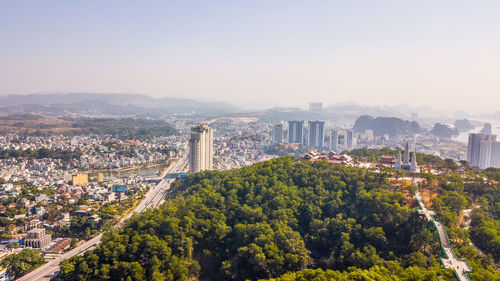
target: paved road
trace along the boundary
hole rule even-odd
[[[454,254],[449,242],[448,237],[446,233],[445,227],[438,221],[434,219],[435,212],[427,209],[427,208],[419,192],[417,192],[415,196],[421,208],[420,213],[424,214],[427,220],[432,222],[435,226],[438,232],[440,240],[441,246],[445,252],[446,256],[441,258],[442,263],[444,264],[445,268],[449,268],[455,271],[456,275],[460,281],[467,281],[471,279],[467,276],[467,272],[471,272],[472,270],[468,264],[468,263],[463,260],[457,258]]]
[[[124,221],[129,218],[135,213],[140,213],[150,208],[155,208],[163,201],[166,194],[170,187],[170,185],[175,179],[174,175],[183,171],[187,163],[187,154],[171,167],[169,171],[157,186],[148,191],[144,198],[136,207],[136,208],[120,221],[116,228],[120,228]],[[51,261],[31,272],[17,279],[19,281],[48,281],[59,273],[59,265],[62,260],[70,258],[76,255],[81,254],[99,244],[103,233],[100,233],[99,235],[85,242],[79,246],[63,254],[57,258]]]

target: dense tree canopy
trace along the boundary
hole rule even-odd
[[[74,151],[62,150],[54,150],[43,148],[35,150],[28,149],[26,150],[6,150],[0,149],[0,159],[4,159],[22,157],[41,159],[47,158],[69,160],[74,159],[78,159],[82,156],[82,152],[78,150]]]
[[[394,191],[386,178],[365,169],[335,165],[320,161],[314,163],[283,157],[240,169],[222,172],[210,171],[190,175],[188,179],[175,183],[173,188],[178,191],[158,209],[133,217],[120,232],[104,234],[102,246],[82,257],[78,256],[62,263],[60,280],[253,280],[275,278],[279,280],[338,280],[330,276],[340,276],[346,280],[387,280],[379,276],[390,276],[395,280],[435,280],[439,276],[446,280],[454,280],[453,273],[441,267],[432,256],[428,261],[420,251],[424,240],[423,221],[414,210],[408,208],[403,194]],[[303,277],[318,274],[318,278]],[[450,201],[462,199],[450,197]],[[315,271],[307,268],[322,268]]]
[[[7,268],[8,275],[12,277],[17,278],[35,269],[45,263],[45,261],[38,250],[29,249],[25,249],[20,252],[16,254],[12,254],[3,259],[0,266]]]
[[[440,195],[432,199],[432,206],[436,212],[436,217],[445,224],[450,238],[455,249],[459,255],[468,259],[474,270],[469,276],[474,280],[493,280],[500,279],[499,273],[492,266],[500,261],[500,191],[497,186],[495,169],[479,170],[474,170],[469,167],[460,174],[454,172],[435,177],[438,186],[428,187],[434,190]],[[467,224],[464,213],[465,208],[472,212],[469,221],[470,226],[468,230],[464,230]],[[469,246],[469,239],[481,250],[483,254],[478,254],[474,248]]]
[[[386,262],[384,267],[379,266],[375,266],[369,269],[351,268],[347,271],[342,272],[329,270],[315,269],[317,270],[308,269],[298,272],[288,273],[278,278],[268,280],[271,281],[358,281],[362,280],[385,281],[395,281],[404,280],[408,281],[427,280],[432,281],[430,280],[448,279],[453,280],[454,277],[452,273],[446,270],[437,264],[430,268],[415,266],[413,266],[406,268],[401,267],[397,262]]]
[[[70,119],[68,118],[64,120],[69,120],[73,121],[72,128],[78,128],[78,134],[109,134],[124,138],[142,138],[160,136],[167,136],[177,134],[178,132],[172,125],[162,120],[156,120],[137,118],[123,118],[119,119],[109,118],[88,118]]]

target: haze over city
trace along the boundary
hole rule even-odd
[[[291,0],[221,1],[190,0],[156,1],[98,0],[74,1],[0,0],[0,281],[85,281],[89,280],[250,281],[422,280],[465,281],[500,280],[500,41],[500,1],[434,1],[358,0],[306,1]]]
[[[500,101],[500,85],[498,79],[500,60],[500,25],[497,20],[500,10],[499,1],[318,1],[314,3],[303,1],[149,1],[145,2],[102,1],[3,1],[0,5],[0,95],[62,92],[139,93],[157,97],[178,97],[222,101],[243,107],[303,106],[312,101],[321,101],[327,104],[352,101],[370,105],[399,104],[428,105],[441,110],[495,111]]]

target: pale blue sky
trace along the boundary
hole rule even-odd
[[[239,104],[260,102],[285,106],[304,106],[311,101],[322,101],[326,104],[345,101],[356,101],[366,104],[387,104],[410,103],[418,105],[426,104],[443,109],[500,110],[500,1],[460,1],[456,0],[402,1],[351,0],[341,1],[146,1],[16,1],[0,1],[0,94],[16,94],[38,92],[121,92],[142,93],[157,97],[183,97],[221,100]]]

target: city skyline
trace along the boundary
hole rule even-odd
[[[481,5],[463,1],[403,3],[386,1],[361,5],[349,1],[337,1],[312,5],[296,1],[195,3],[190,1],[133,3],[116,2],[54,2],[50,3],[7,1],[2,4],[0,11],[0,30],[4,43],[0,48],[0,78],[0,95],[45,92],[141,93],[157,97],[179,97],[209,100],[230,100],[234,104],[274,106],[304,106],[313,101],[322,101],[326,104],[354,101],[369,105],[392,105],[410,102],[414,105],[430,105],[441,110],[496,111],[500,86],[495,80],[500,57],[496,51],[500,46],[500,27],[496,22],[500,4],[494,1],[482,1]]]
[[[266,280],[271,281],[376,279],[381,280],[500,280],[500,140],[500,87],[498,69],[500,62],[500,2],[452,0],[432,1],[372,1],[226,0],[66,1],[0,0],[0,210],[0,279],[24,281],[76,280]]]

